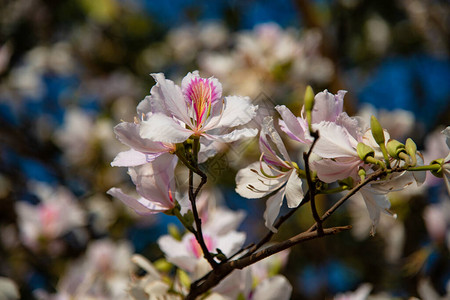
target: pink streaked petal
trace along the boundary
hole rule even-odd
[[[310,164],[312,169],[316,171],[319,179],[325,182],[329,183],[333,182],[337,180],[342,180],[346,178],[351,177],[358,181],[358,168],[364,164],[359,158],[353,157],[344,157],[342,158],[337,158],[334,160],[328,159],[324,159],[315,161]]]
[[[149,139],[156,142],[175,143],[179,143],[183,142],[190,137],[193,133],[193,131],[184,128],[178,123],[173,119],[165,115],[157,113],[152,115],[145,121],[141,122],[140,131],[140,135],[142,138]]]
[[[304,197],[302,186],[302,181],[298,176],[296,170],[292,170],[289,178],[286,184],[286,198],[287,204],[289,208],[294,208],[298,206],[302,201]]]
[[[281,128],[289,137],[300,142],[309,144],[312,142],[312,138],[309,135],[307,123],[304,119],[298,118],[285,106],[281,105],[274,108],[280,113],[282,120],[278,121]]]
[[[275,233],[277,232],[277,229],[273,226],[278,215],[280,210],[285,193],[285,188],[283,187],[273,195],[266,201],[266,209],[264,213],[265,226],[270,230]]]
[[[111,164],[111,166],[116,167],[132,167],[141,165],[147,163],[147,157],[144,153],[136,151],[132,149],[129,149],[131,150],[121,152],[116,156]]]
[[[278,157],[271,147],[267,139],[265,134],[261,133],[259,141],[259,146],[261,154],[262,153],[264,161],[269,164],[271,165],[283,167],[288,168],[290,167],[280,158]]]
[[[108,194],[122,201],[126,205],[134,210],[137,214],[141,215],[145,215],[154,214],[168,210],[164,207],[159,207],[154,203],[147,200],[143,198],[137,199],[122,192],[122,190],[118,188],[112,188],[107,191]]]
[[[312,151],[323,158],[353,157],[358,157],[356,150],[357,141],[352,137],[344,127],[340,126],[335,123],[331,122],[322,122],[318,124],[313,124],[313,129],[318,130],[320,136],[315,145]]]
[[[192,125],[188,112],[188,108],[186,102],[179,86],[175,85],[173,81],[165,79],[164,73],[153,73],[152,76],[155,80],[157,84],[152,88],[151,93],[151,99],[157,103],[152,104],[160,110],[163,106],[172,115],[188,125]]]
[[[231,96],[227,96],[224,100],[224,106],[223,110],[220,115],[212,115],[205,125],[205,131],[213,128],[233,127],[246,124],[253,119],[256,115],[256,111],[259,106],[252,105],[249,97]]]
[[[266,135],[269,136],[278,149],[282,156],[282,161],[285,160],[289,162],[291,162],[291,160],[286,149],[282,140],[278,133],[275,129],[273,125],[273,118],[271,117],[265,117],[263,121],[261,132],[260,139],[266,139],[266,138]],[[266,142],[269,146],[269,144],[266,140]]]
[[[189,72],[183,79],[181,84],[181,88],[182,92],[185,97],[189,98],[188,95],[192,93],[192,84],[199,80],[203,80],[211,89],[211,104],[213,104],[220,100],[222,96],[222,86],[220,82],[216,78],[212,77],[208,78],[204,78],[200,77],[198,70],[193,72]]]

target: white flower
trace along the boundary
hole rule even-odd
[[[164,235],[158,239],[158,245],[165,255],[167,260],[182,269],[192,274],[196,278],[200,277],[210,270],[210,266],[206,262],[203,256],[203,252],[193,233],[188,233],[183,236],[181,242],[169,235]],[[228,258],[243,245],[246,237],[245,233],[231,231],[225,234],[219,235],[213,232],[203,231],[203,236],[207,247],[210,252],[215,252],[218,247]]]
[[[279,135],[273,126],[273,119],[270,117],[266,117],[263,123],[259,140],[260,150],[262,153],[260,161],[252,164],[238,172],[236,178],[236,192],[242,196],[249,199],[260,198],[275,192],[274,194],[269,197],[266,203],[266,209],[264,213],[265,226],[274,232],[278,231],[273,225],[279,213],[284,197],[286,196],[287,204],[289,208],[297,207],[303,199],[302,180],[298,177],[296,164],[291,160],[283,143]],[[280,157],[272,147],[271,143],[275,144],[282,157]]]
[[[174,170],[178,159],[174,155],[165,154],[152,163],[149,163],[129,169],[129,174],[133,182],[136,186],[136,190],[140,197],[136,198],[126,194],[120,188],[111,188],[107,193],[119,199],[136,212],[141,215],[152,214],[169,210],[175,207],[175,201],[173,197],[175,193],[175,189]]]
[[[216,78],[201,78],[197,71],[186,75],[182,81],[181,88],[165,78],[162,73],[152,74],[157,83],[151,90],[151,95],[146,98],[153,112],[141,123],[140,132],[141,137],[154,141],[168,143],[182,143],[191,136],[203,137],[210,140],[219,140],[223,142],[232,142],[244,137],[254,137],[258,131],[254,129],[237,129],[225,134],[217,134],[215,131],[248,123],[256,114],[256,106],[251,105],[248,98],[236,96],[229,96],[222,99],[222,86]]]

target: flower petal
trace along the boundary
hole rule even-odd
[[[292,170],[291,174],[286,184],[286,196],[287,204],[289,208],[294,208],[298,206],[302,201],[304,197],[302,186],[302,181],[298,176],[296,170],[294,170],[296,169]]]
[[[313,124],[313,128],[319,131],[319,138],[316,143],[313,149],[313,152],[320,156],[324,158],[351,157],[358,157],[356,150],[357,141],[351,136],[345,128],[340,126],[335,123],[329,122],[322,122],[318,124]]]
[[[232,127],[241,125],[246,124],[256,116],[256,111],[259,106],[252,105],[249,97],[231,96],[226,96],[224,102],[224,108],[220,115],[216,115],[211,117],[208,121],[203,130],[208,130],[213,128]]]
[[[268,199],[266,203],[266,209],[264,213],[265,225],[270,230],[275,233],[277,232],[277,229],[273,226],[276,219],[279,213],[285,193],[285,188],[283,187]]]
[[[156,84],[151,90],[151,96],[152,100],[156,101],[155,106],[160,106],[164,107],[174,116],[188,125],[192,125],[191,121],[189,117],[187,104],[181,90],[179,86],[175,85],[173,81],[166,79],[163,73],[153,73],[152,76],[155,80]]]
[[[342,113],[343,105],[343,98],[346,92],[347,91],[339,91],[336,96],[332,94],[326,90],[319,93],[315,96],[314,107],[312,113],[312,123],[319,123],[322,121],[327,121],[334,122],[340,113]]]
[[[228,143],[236,141],[243,138],[250,138],[256,136],[258,132],[258,130],[253,128],[244,128],[242,129],[237,129],[229,133],[221,135],[209,134],[204,134],[203,136],[208,139],[213,140],[215,139],[221,142]]]
[[[122,192],[122,190],[118,188],[112,188],[107,191],[108,194],[120,200],[129,207],[133,209],[137,214],[142,215],[146,215],[153,214],[167,210],[165,207],[159,207],[154,203],[147,200],[143,198],[137,199]]]
[[[140,131],[140,124],[131,123],[127,122],[122,122],[114,127],[114,131],[118,139],[124,144],[134,149],[134,150],[146,153],[161,153],[167,152],[171,150],[168,146],[160,142],[156,142],[146,138],[142,138],[139,133]]]
[[[148,139],[158,142],[175,143],[179,143],[183,142],[187,139],[192,135],[193,131],[184,128],[173,119],[163,114],[157,113],[149,116],[147,120],[142,122],[140,128],[140,137]]]
[[[309,134],[307,122],[303,119],[297,118],[286,106],[282,105],[280,106],[276,106],[275,109],[280,113],[282,120],[279,121],[280,129],[285,132],[289,137],[302,143],[311,143],[312,139]]]
[[[363,162],[359,158],[355,157],[342,157],[342,158],[317,160],[310,163],[312,169],[316,171],[319,179],[327,183],[329,183],[351,177],[358,181],[359,181],[357,171],[358,173],[358,167],[363,165]]]
[[[268,156],[268,158],[274,161],[278,161],[278,165],[283,165],[286,167],[290,167],[283,161],[291,161],[291,160],[282,140],[278,133],[275,129],[273,125],[273,117],[266,117],[263,121],[260,137],[260,149],[263,154]],[[278,157],[270,146],[269,142],[266,137],[269,136],[278,149],[282,156],[282,158]]]
[[[280,275],[275,275],[262,281],[256,288],[253,295],[253,299],[264,300],[289,300],[291,296],[292,290],[292,286],[289,282],[284,276]]]
[[[113,162],[111,162],[111,166],[122,167],[132,167],[141,165],[147,163],[147,157],[144,153],[136,151],[137,150],[131,149],[130,150],[121,152],[114,158]]]
[[[257,173],[260,167],[260,162],[256,162],[251,164],[247,167],[243,169],[239,170],[236,176],[236,192],[243,197],[250,199],[260,198],[263,197],[279,188],[285,181],[284,177],[281,178],[269,179]],[[263,162],[262,163],[265,172],[271,176],[276,175],[272,169],[268,168],[267,164]]]

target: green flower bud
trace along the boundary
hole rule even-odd
[[[366,170],[362,168],[361,167],[358,171],[358,174],[361,179],[361,181],[364,181],[366,176]]]
[[[409,137],[406,141],[405,145],[405,149],[408,155],[410,156],[411,160],[411,165],[414,166],[417,164],[417,156],[416,158],[417,151],[417,147],[414,141],[410,138]]]
[[[388,152],[390,156],[394,158],[399,159],[399,155],[401,152],[406,153],[405,146],[405,145],[396,140],[392,139],[390,140],[389,140],[386,146]]]
[[[381,126],[379,122],[376,118],[376,117],[372,115],[371,118],[371,128],[372,134],[377,144],[384,144],[385,140],[383,128]]]
[[[444,163],[444,159],[442,158],[434,160],[429,164],[432,165],[438,165],[441,167],[437,170],[431,170],[430,172],[435,176],[441,178],[443,177],[443,171],[442,166]]]
[[[177,269],[177,274],[179,279],[181,283],[184,287],[190,287],[191,283],[191,281],[188,274],[184,271],[180,269]]]
[[[375,151],[369,146],[363,143],[359,142],[357,146],[357,153],[361,160],[366,161],[367,157],[374,157],[375,153]]]
[[[168,227],[168,233],[175,239],[179,241],[181,241],[181,235],[176,225],[172,224],[169,224]]]
[[[159,259],[152,263],[156,269],[162,272],[168,272],[172,269],[173,265],[163,258]]]
[[[312,112],[314,105],[314,93],[311,87],[312,86],[307,86],[305,93],[304,102],[304,107],[306,115],[306,118],[309,126],[309,130],[312,131],[311,125],[312,123]]]
[[[312,87],[308,85],[305,92],[304,101],[304,107],[306,112],[311,111],[313,110],[314,102],[314,93]]]

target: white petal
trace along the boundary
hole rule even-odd
[[[309,143],[312,141],[307,128],[307,124],[305,120],[298,118],[285,106],[281,105],[274,108],[280,113],[282,119],[279,123],[282,130],[286,133],[293,139],[303,143]]]
[[[234,127],[240,125],[246,124],[256,116],[256,111],[258,107],[251,104],[249,97],[229,96],[225,97],[224,104],[224,108],[221,116],[217,115],[212,117],[205,126],[205,131],[213,128],[230,127]]]
[[[280,275],[276,275],[266,279],[261,282],[256,288],[253,295],[253,299],[264,300],[289,300],[291,296],[292,291],[292,287],[288,280],[284,276]]]
[[[312,169],[316,171],[319,179],[327,183],[330,183],[350,177],[351,177],[358,181],[358,168],[364,164],[359,158],[353,157],[343,157],[333,160],[329,159],[325,159],[313,161],[310,165]]]
[[[260,198],[279,188],[285,182],[285,178],[268,179],[260,174],[255,173],[253,170],[259,171],[260,167],[260,162],[256,162],[251,164],[247,167],[243,169],[239,170],[236,176],[236,192],[243,197],[250,199]],[[263,162],[263,166],[264,170],[267,174],[272,176],[277,175]]]
[[[302,181],[298,176],[296,170],[293,170],[287,182],[286,187],[286,198],[288,207],[291,208],[297,207],[302,201],[304,197],[302,186]]]
[[[122,167],[132,167],[141,165],[147,163],[147,158],[145,154],[131,149],[132,150],[120,152],[117,156],[116,156],[111,164],[111,166]]]
[[[229,133],[221,135],[205,134],[204,133],[204,137],[213,140],[215,139],[221,142],[227,143],[236,141],[243,138],[249,138],[253,137],[257,135],[258,131],[257,129],[249,128],[245,128],[243,129],[237,129]]]
[[[140,136],[143,138],[149,139],[153,141],[171,143],[179,143],[183,142],[191,136],[193,132],[180,126],[176,121],[169,117],[165,115],[157,113],[159,114],[154,114],[149,117],[148,120],[142,122],[140,128]]]
[[[158,206],[153,203],[142,198],[139,200],[122,192],[122,190],[117,188],[112,188],[107,191],[108,194],[120,200],[129,207],[133,209],[137,214],[144,215],[153,214],[167,210],[163,207]]]
[[[320,156],[324,158],[351,157],[358,157],[356,150],[357,141],[351,136],[345,128],[340,126],[335,123],[329,122],[320,122],[322,123],[312,125],[314,129],[319,131],[320,136],[315,145],[313,149],[313,152]]]
[[[279,213],[285,193],[285,188],[281,188],[280,190],[270,197],[269,198],[266,203],[266,209],[264,213],[265,225],[265,226],[273,232],[277,233],[277,229],[273,226],[276,219]]]
[[[244,243],[246,238],[246,234],[242,232],[231,231],[224,235],[219,236],[217,242],[216,248],[218,248],[227,256],[231,256],[231,255],[242,247]],[[215,249],[212,249],[212,252],[215,252]]]
[[[271,117],[266,117],[263,121],[262,130],[261,135],[262,135],[266,134],[270,136],[271,140],[274,142],[284,159],[284,160],[291,161],[291,160],[280,136],[273,126],[273,118]]]
[[[164,73],[151,74],[157,83],[152,89],[151,92],[152,97],[158,102],[165,106],[166,109],[174,116],[185,123],[192,125],[189,117],[187,105],[181,90],[179,86],[175,85],[173,81],[165,79]]]
[[[343,98],[347,91],[339,91],[336,96],[332,94],[326,90],[319,93],[315,96],[315,100],[314,107],[312,113],[312,123],[319,123],[322,121],[328,121],[332,122],[336,121],[338,115],[342,113],[343,105]]]
[[[118,139],[124,144],[138,151],[146,153],[157,153],[168,152],[170,149],[165,145],[160,142],[155,142],[145,138],[142,138],[139,133],[140,129],[140,124],[131,123],[123,122],[114,127],[114,131]]]

